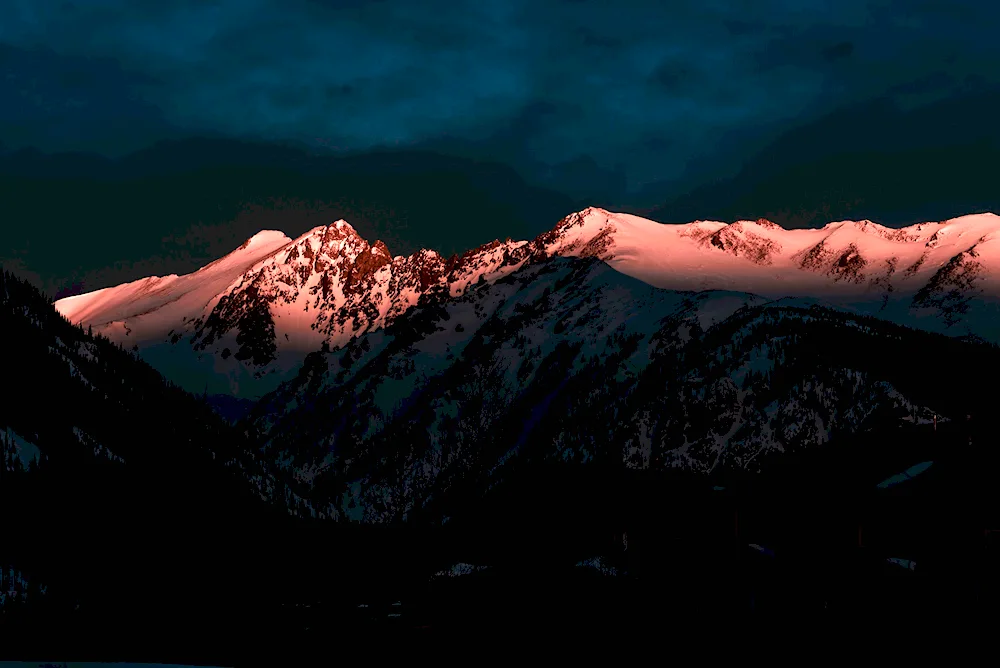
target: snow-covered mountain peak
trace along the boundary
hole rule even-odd
[[[292,244],[304,250],[308,247],[311,253],[322,253],[333,255],[344,253],[359,252],[362,247],[366,247],[367,243],[350,224],[343,220],[339,220],[328,224],[315,227],[294,240]]]
[[[407,256],[394,256],[382,241],[368,242],[346,221],[338,220],[316,227],[292,240],[279,231],[261,231],[228,255],[187,276],[154,277],[56,302],[56,307],[72,321],[90,325],[123,344],[176,343],[186,338],[200,354],[227,361],[256,376],[284,357],[285,372],[293,369],[307,353],[325,344],[334,349],[365,332],[384,327],[432,291],[454,298],[467,293],[474,285],[503,278],[526,264],[558,256],[598,258],[619,272],[659,288],[688,291],[723,290],[755,294],[768,298],[811,298],[858,307],[903,321],[917,313],[931,330],[964,321],[969,332],[1000,340],[1000,332],[973,324],[969,300],[1000,299],[1000,243],[1000,216],[980,214],[892,229],[867,220],[832,222],[821,228],[787,230],[766,219],[725,222],[701,220],[685,224],[666,224],[591,206],[565,217],[550,230],[529,241],[496,240],[447,259],[426,248]]]
[[[951,219],[945,222],[948,224],[972,226],[984,225],[989,226],[1000,226],[1000,214],[992,212],[984,212],[982,213],[968,214]]]
[[[320,226],[311,231],[311,233],[320,236],[325,244],[334,241],[348,239],[362,239],[354,227],[344,220],[340,219],[324,226]]]
[[[262,230],[246,240],[237,250],[239,251],[261,246],[272,247],[276,244],[287,243],[291,241],[284,232],[276,230]]]
[[[575,227],[586,227],[594,230],[598,230],[609,223],[611,219],[615,214],[605,209],[591,206],[566,217],[555,226],[555,230],[563,230]]]
[[[264,230],[249,238],[237,249],[190,274],[146,277],[132,282],[58,300],[54,305],[60,313],[72,322],[92,325],[117,340],[116,334],[131,336],[133,341],[160,338],[176,320],[199,313],[237,278],[260,260],[288,244],[291,240],[281,231]]]

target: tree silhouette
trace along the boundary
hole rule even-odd
[[[465,445],[481,444],[489,438],[491,431],[496,429],[500,419],[504,416],[514,397],[514,391],[506,376],[510,365],[495,355],[485,360],[473,364],[464,384],[458,388],[457,393],[460,398],[458,422],[458,430]]]

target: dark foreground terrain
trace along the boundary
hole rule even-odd
[[[556,642],[658,638],[684,642],[701,633],[723,638],[746,633],[772,634],[795,627],[921,628],[966,619],[981,623],[994,619],[1000,586],[1000,516],[996,513],[993,445],[985,436],[946,426],[883,432],[788,458],[758,476],[694,480],[661,472],[580,473],[574,480],[539,476],[527,478],[442,528],[424,530],[290,522],[276,517],[243,518],[218,514],[198,520],[160,519],[99,521],[63,509],[32,530],[35,540],[4,548],[11,563],[31,563],[50,591],[2,620],[5,658],[163,662],[214,665],[289,665],[290,658],[440,646],[473,638],[516,639],[544,637]],[[437,575],[462,563],[481,568],[465,575]],[[894,484],[881,484],[896,474],[926,462]],[[602,568],[578,565],[599,557]]]

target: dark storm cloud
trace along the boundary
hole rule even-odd
[[[14,62],[2,65],[15,86],[3,94],[8,110],[0,122],[0,142],[109,147],[178,132],[216,133],[270,139],[291,139],[353,151],[388,145],[430,145],[445,140],[481,142],[485,150],[522,164],[575,165],[592,176],[624,163],[630,184],[681,177],[696,161],[735,159],[733,136],[802,123],[821,114],[910,86],[912,104],[926,104],[965,88],[998,83],[1000,47],[992,32],[1000,17],[997,3],[786,0],[589,1],[491,0],[425,0],[420,2],[305,0],[190,0],[169,2],[14,0],[0,24],[0,38]],[[75,138],[67,121],[81,109],[92,110]]]
[[[169,137],[173,132],[157,107],[136,97],[132,90],[151,83],[149,77],[121,70],[113,60],[70,58],[42,48],[26,50],[0,44],[0,138],[9,142],[57,150],[78,150],[99,149],[112,153],[133,149],[149,141],[150,137]]]
[[[968,91],[950,98],[916,106],[900,103],[899,93],[833,113],[788,131],[749,160],[733,178],[705,184],[644,214],[664,222],[685,222],[697,218],[728,220],[765,217],[787,227],[813,227],[844,219],[868,219],[892,226],[949,218],[982,211],[1000,212],[1000,192],[996,187],[996,165],[1000,160],[1000,124],[995,123],[1000,109],[1000,89],[989,92]],[[906,86],[907,93],[919,94],[935,83],[927,80],[919,86]]]
[[[853,53],[854,47],[853,42],[840,42],[824,48],[822,52],[824,57],[831,61],[849,57]]]

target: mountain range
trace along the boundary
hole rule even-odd
[[[315,228],[293,240],[276,231],[261,231],[238,249],[192,274],[150,278],[56,301],[56,307],[63,315],[137,351],[174,381],[191,390],[257,398],[294,374],[308,353],[325,346],[335,350],[357,336],[385,327],[425,296],[442,292],[457,298],[479,281],[493,282],[533,262],[552,257],[597,257],[619,272],[657,288],[683,291],[730,290],[768,299],[808,298],[839,308],[947,334],[1000,340],[998,325],[997,240],[1000,218],[991,213],[891,229],[866,221],[841,221],[813,230],[786,230],[766,220],[665,225],[630,215],[590,208],[563,219],[551,230],[529,241],[496,241],[448,258],[426,248],[407,256],[393,256],[383,242],[368,243],[343,219]]]
[[[4,512],[2,628],[26,650],[53,646],[52,630],[73,651],[126,657],[123,636],[137,649],[169,646],[161,660],[195,655],[221,637],[250,654],[293,637],[328,647],[331,619],[352,635],[372,600],[398,616],[396,604],[447,589],[434,620],[465,618],[472,601],[498,621],[555,579],[580,607],[572,618],[617,614],[613,599],[591,598],[614,573],[637,572],[633,554],[644,545],[644,581],[673,594],[677,613],[701,610],[712,620],[720,595],[734,611],[747,604],[737,587],[748,542],[757,560],[788,559],[795,573],[787,589],[748,584],[750,606],[785,591],[788,612],[830,604],[853,616],[871,602],[810,573],[819,550],[826,569],[855,568],[839,561],[864,557],[864,574],[906,563],[952,572],[993,517],[967,509],[983,505],[992,459],[970,445],[989,435],[990,379],[1000,374],[1000,348],[992,340],[994,215],[979,215],[891,230],[865,222],[837,222],[815,230],[785,230],[766,221],[702,222],[672,226],[589,208],[529,242],[499,241],[450,258],[423,249],[403,258],[363,239],[343,220],[324,225],[296,239],[268,230],[194,274],[154,278],[54,302],[36,288],[4,270],[0,286],[8,388],[0,405],[0,508]],[[875,549],[852,555],[859,512]],[[508,602],[489,614],[492,596]],[[735,505],[743,528],[732,534]],[[226,395],[205,396],[209,382]],[[679,591],[676,569],[690,576]],[[987,418],[970,431],[968,416]]]
[[[535,468],[557,462],[574,468],[602,460],[635,468],[680,469],[707,474],[759,470],[780,455],[903,420],[918,423],[959,416],[977,401],[973,364],[990,365],[996,357],[996,238],[1000,216],[980,214],[893,230],[867,221],[840,221],[813,230],[786,230],[766,220],[665,225],[592,207],[563,219],[553,229],[529,241],[499,240],[448,259],[429,249],[394,257],[382,242],[368,243],[344,220],[320,226],[293,240],[274,230],[261,232],[225,257],[190,275],[155,277],[55,302],[60,314],[139,353],[169,378],[197,393],[223,393],[257,401],[238,425],[258,449],[256,489],[265,498],[287,502],[292,513],[375,522],[444,521]]]

